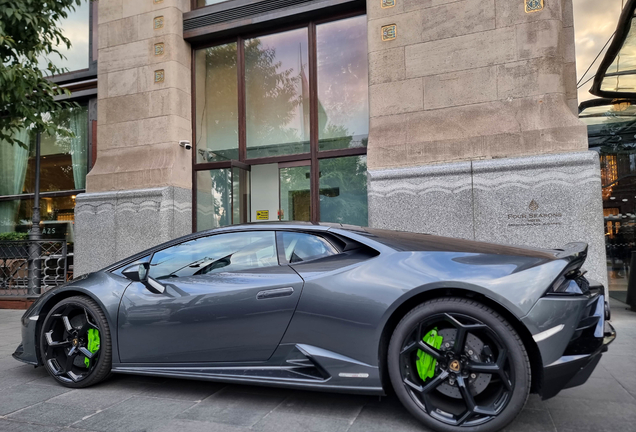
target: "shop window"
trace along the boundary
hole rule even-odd
[[[250,197],[250,182],[249,171],[236,167],[231,168],[200,171],[196,172],[197,187],[196,191],[197,207],[197,231],[205,230],[233,224],[248,222],[247,217],[249,213]]]
[[[75,195],[59,197],[41,197],[40,202],[41,223],[42,237],[45,239],[66,239],[69,244],[74,242],[73,228],[74,218]],[[21,232],[25,233],[30,230],[33,213],[33,199],[17,199],[15,200],[4,200],[0,201],[0,232]]]
[[[41,139],[40,184],[40,192],[46,192],[76,190],[85,189],[88,158],[88,106],[80,106],[63,110],[51,115],[51,121],[63,127],[64,133],[54,135],[42,134]],[[29,140],[29,154],[24,193],[34,193],[35,169],[35,148],[36,138],[35,133],[31,132]]]

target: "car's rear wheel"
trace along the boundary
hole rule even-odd
[[[42,326],[40,336],[40,351],[43,364],[50,375],[62,385],[72,388],[83,388],[100,382],[110,374],[112,363],[110,332],[105,315],[97,303],[88,297],[74,296],[63,300],[56,304],[47,315]]]
[[[522,341],[511,325],[498,313],[478,302],[462,298],[439,298],[424,303],[411,310],[399,323],[393,333],[388,350],[388,366],[391,382],[397,395],[406,408],[427,427],[442,432],[478,432],[499,430],[509,424],[521,411],[528,397],[531,380],[531,371],[528,356]]]

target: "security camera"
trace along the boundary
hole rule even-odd
[[[187,150],[191,150],[192,146],[190,142],[187,140],[180,140],[179,143],[179,145]]]

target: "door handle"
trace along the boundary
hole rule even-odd
[[[281,288],[261,291],[257,294],[256,298],[259,300],[275,298],[281,297],[290,296],[294,293],[294,289],[291,287],[287,287],[285,288]]]

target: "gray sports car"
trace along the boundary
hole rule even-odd
[[[560,390],[585,383],[615,335],[602,285],[585,278],[581,267],[586,258],[587,244],[574,242],[556,250],[522,248],[418,234],[323,224],[274,223],[233,226],[193,234],[158,246],[43,294],[22,317],[22,340],[13,357],[36,366],[42,365],[63,387],[80,388],[98,383],[114,372],[380,395],[394,391],[407,409],[426,426],[439,431],[495,431],[509,424],[522,409],[530,392],[537,393],[545,399],[555,396]]]

